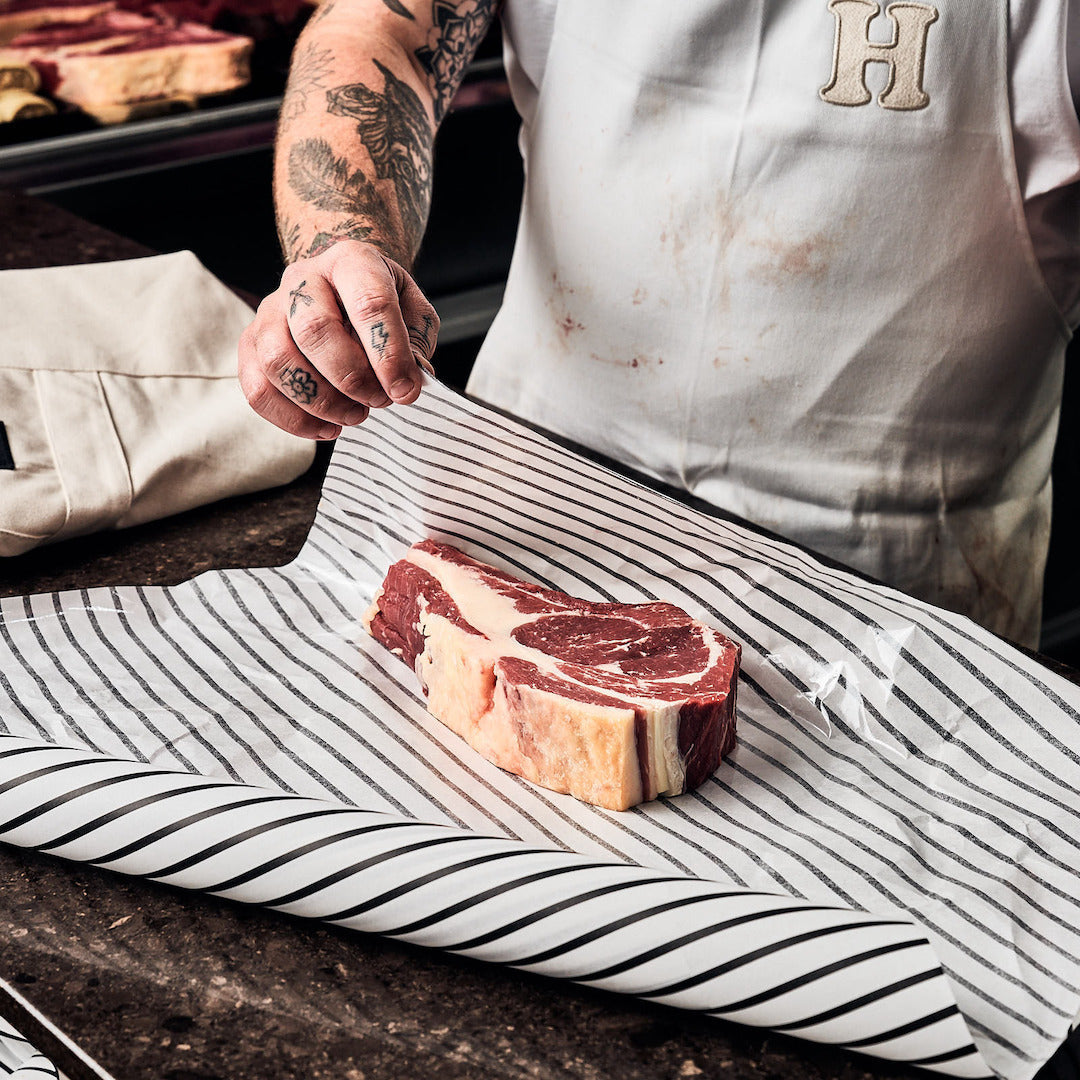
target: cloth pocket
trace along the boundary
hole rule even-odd
[[[106,529],[140,524],[223,498],[285,484],[306,470],[313,460],[315,444],[288,434],[259,418],[247,405],[236,379],[236,342],[253,315],[249,307],[208,272],[190,251],[120,262],[0,272],[5,350],[0,365],[0,555],[15,555],[45,543]]]

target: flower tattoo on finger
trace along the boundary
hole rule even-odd
[[[308,372],[299,367],[286,370],[281,376],[281,383],[287,393],[295,400],[301,404],[309,404],[316,397],[318,390],[317,380]]]

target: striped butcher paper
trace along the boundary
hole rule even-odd
[[[33,1047],[29,1040],[20,1034],[12,1024],[0,1015],[0,1074],[7,1080],[66,1080],[52,1061]]]
[[[338,441],[309,543],[289,567],[209,573],[173,589],[113,588],[3,600],[0,615],[0,837],[77,859],[755,1024],[956,1075],[1027,1080],[1061,1043],[1080,1007],[1080,761],[1076,755],[1080,691],[965,620],[823,565],[792,547],[701,514],[601,468],[433,382],[415,406],[384,410]],[[698,791],[618,813],[579,803],[498,771],[427,714],[413,673],[365,634],[360,619],[390,563],[428,536],[517,575],[597,601],[671,601],[743,644],[737,750]]]

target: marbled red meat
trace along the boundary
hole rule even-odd
[[[0,52],[5,60],[27,63],[51,59],[60,53],[72,55],[81,51],[94,51],[102,47],[133,39],[159,25],[154,19],[124,11],[110,11],[89,19],[77,21],[60,21],[44,25],[21,33]]]
[[[90,19],[116,8],[116,0],[0,0],[0,45],[5,44],[21,33],[39,27],[60,22],[75,23]]]
[[[48,26],[16,36],[0,53],[0,59],[34,64],[47,91],[62,100],[86,107],[180,97],[193,98],[235,90],[250,80],[249,60],[253,43],[250,38],[218,31],[197,23],[182,22],[121,11],[110,11],[82,23]]]
[[[596,603],[528,583],[479,562],[448,545],[423,540],[391,567],[364,621],[371,634],[415,669],[427,698],[429,711],[495,764],[539,784],[612,809],[624,809],[642,801],[695,788],[711,774],[735,743],[735,702],[740,649],[722,633],[694,620],[676,605]]]

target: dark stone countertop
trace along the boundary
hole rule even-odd
[[[133,879],[0,845],[0,976],[118,1080],[152,1077],[174,1080],[321,1078],[397,1080],[404,1077],[665,1080],[698,1076],[745,1080],[848,1080],[916,1075],[866,1058],[611,995]],[[47,547],[0,566],[0,596],[117,583],[170,584],[211,568],[285,563],[298,551],[312,519],[327,456],[324,449],[308,474],[285,488],[218,504],[156,524]],[[0,268],[106,260],[149,254],[144,249],[36,200],[0,191]],[[22,1028],[76,1080],[93,1074],[62,1050],[1,992],[0,1012]]]

